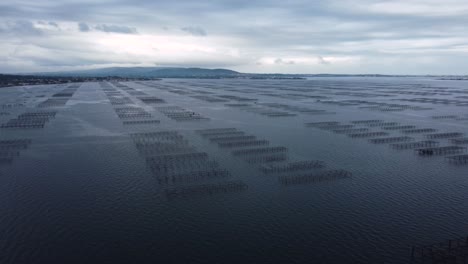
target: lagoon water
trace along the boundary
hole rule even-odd
[[[325,263],[409,263],[411,246],[430,244],[465,235],[468,231],[468,166],[449,163],[446,156],[466,154],[464,149],[444,155],[420,155],[412,149],[396,149],[390,145],[401,142],[371,143],[370,138],[397,138],[411,142],[432,140],[443,146],[455,146],[450,137],[429,139],[431,133],[468,132],[468,82],[428,78],[317,78],[306,80],[222,80],[170,79],[157,81],[111,83],[91,83],[0,88],[0,101],[0,166],[0,263]],[[279,153],[247,154],[241,150],[279,147]],[[320,162],[323,166],[304,169],[292,169],[301,161]],[[397,126],[434,129],[432,132],[406,133]],[[327,127],[316,122],[339,122]],[[375,133],[353,137],[352,133]],[[237,136],[255,136],[251,138],[231,138]]]

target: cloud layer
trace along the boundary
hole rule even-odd
[[[468,74],[468,2],[461,0],[326,0],[313,1],[299,0],[286,2],[277,0],[239,1],[201,1],[105,0],[101,1],[81,0],[44,1],[14,0],[0,4],[0,72],[20,72],[65,70],[127,65],[148,66],[182,66],[225,67],[246,72],[321,73],[451,74]]]

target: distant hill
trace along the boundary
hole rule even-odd
[[[104,68],[74,71],[52,72],[28,73],[26,75],[56,77],[69,77],[92,78],[114,77],[119,78],[149,78],[153,79],[162,78],[235,78],[258,79],[299,79],[325,77],[454,77],[459,78],[459,76],[416,75],[396,75],[374,74],[290,74],[270,73],[266,74],[256,73],[242,73],[227,69],[186,68],[180,67],[110,67]],[[466,76],[461,77],[466,78]]]
[[[99,77],[114,76],[120,77],[135,78],[141,77],[146,78],[229,78],[241,76],[244,74],[238,72],[226,69],[215,69],[193,68],[165,67],[113,67],[109,68],[105,68],[88,70],[60,72],[54,72],[34,73],[34,75],[61,76]]]

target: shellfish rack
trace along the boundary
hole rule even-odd
[[[128,97],[124,97],[121,92],[112,87],[107,83],[101,83],[101,88],[102,86],[104,92],[113,106],[114,110],[117,115],[122,121],[122,125],[148,125],[159,124],[160,120],[153,119],[153,116],[147,111],[144,108],[134,105],[132,100]],[[126,89],[134,89],[129,87]]]
[[[143,97],[137,97],[139,100],[148,105],[157,104],[161,104],[166,103],[166,101],[160,98],[152,96],[147,96]]]
[[[332,170],[325,172],[320,170],[326,167],[324,161],[315,160],[289,161],[288,150],[286,147],[278,146],[273,147],[269,146],[264,146],[258,147],[257,145],[260,141],[263,144],[269,144],[269,141],[259,139],[255,136],[249,135],[242,131],[240,131],[235,128],[215,128],[211,129],[196,130],[196,133],[216,144],[221,148],[225,148],[226,144],[230,143],[229,147],[234,149],[230,151],[233,156],[238,157],[248,163],[254,164],[258,164],[258,169],[266,175],[277,175],[280,183],[284,185],[303,184],[328,180],[351,177],[351,173],[343,170]],[[253,142],[251,144],[246,142]]]
[[[425,103],[437,105],[447,105],[464,106],[468,106],[468,101],[464,100],[447,99],[433,98],[414,98],[410,99],[397,99],[395,100],[414,102],[421,103]]]
[[[297,175],[289,176],[280,176],[279,179],[280,183],[284,185],[293,185],[313,183],[327,181],[331,181],[339,179],[349,178],[353,175],[349,172],[344,170],[329,170],[327,171],[301,174]]]
[[[458,155],[450,156],[446,157],[447,161],[454,164],[464,164],[464,165],[468,164],[468,154],[464,154],[462,155]]]
[[[315,115],[333,114],[337,114],[334,112],[329,112],[325,110],[313,109],[305,107],[299,106],[293,106],[285,104],[275,103],[258,103],[258,105],[266,106],[271,108],[280,109],[288,111],[300,113],[304,114]]]
[[[456,144],[468,144],[468,138],[464,137],[465,138],[456,138],[450,139],[451,143]]]
[[[259,139],[255,136],[251,135],[247,135],[244,131],[240,131],[235,128],[216,128],[214,129],[209,129],[197,130],[196,133],[216,144],[221,148],[228,149],[232,149],[233,155],[242,156],[243,160],[249,163],[265,163],[283,161],[288,160],[287,151],[277,151],[280,149],[269,148],[269,140]],[[235,151],[243,148],[244,152]],[[247,148],[254,148],[255,149],[244,149]]]
[[[233,106],[235,107],[242,110],[253,113],[259,114],[263,116],[272,117],[287,117],[296,116],[297,114],[279,110],[272,110],[265,107],[263,107],[259,105],[249,105],[245,106]]]
[[[15,129],[20,128],[18,129],[40,128],[44,128],[45,124],[51,119],[54,118],[57,112],[53,111],[48,112],[27,112],[19,115],[17,118],[11,119],[8,122],[1,125],[0,128],[7,129]]]
[[[468,263],[468,237],[462,237],[453,239],[438,243],[429,245],[421,246],[413,246],[411,249],[411,256],[410,263],[415,264],[431,264],[436,263],[443,264],[447,263],[448,264],[459,264]]]
[[[415,134],[428,133],[432,133],[437,131],[436,129],[430,128],[414,128],[412,129],[405,129],[401,131],[402,133],[409,134]]]
[[[417,142],[411,142],[399,143],[391,144],[390,146],[395,149],[401,149],[399,150],[408,149],[427,148],[432,147],[437,147],[439,144],[439,142],[435,141],[419,141]]]
[[[135,119],[146,118],[150,118],[152,117],[150,113],[143,109],[143,108],[135,106],[125,106],[127,107],[122,107],[116,108],[114,109],[116,113],[120,119]]]
[[[457,154],[462,153],[466,151],[466,147],[456,146],[445,146],[441,147],[437,147],[421,148],[414,150],[421,156],[427,156],[440,155]]]
[[[196,195],[212,195],[216,194],[225,193],[239,192],[244,191],[248,189],[248,185],[241,181],[227,181],[218,183],[210,184],[204,184],[185,187],[166,189],[165,194],[168,199],[173,199],[177,198],[190,197]]]
[[[456,132],[448,132],[444,133],[440,133],[428,134],[425,136],[429,139],[447,139],[462,137],[464,136],[464,133]]]
[[[183,108],[178,106],[167,106],[165,107],[156,107],[155,109],[162,113],[166,116],[171,119],[179,122],[184,121],[203,121],[210,120],[210,118],[205,117],[197,113]]]
[[[14,158],[20,155],[20,151],[25,150],[28,148],[32,141],[29,139],[11,139],[9,140],[0,140],[0,166],[4,165],[8,165],[13,163]]]
[[[42,102],[38,105],[38,108],[44,108],[61,107],[65,106],[67,102],[71,99],[80,86],[81,85],[70,85],[65,89],[60,92],[56,93],[50,98]]]
[[[207,102],[212,103],[225,102],[229,102],[229,100],[225,99],[218,98],[213,96],[205,95],[192,95],[190,97]]]
[[[357,120],[349,122],[353,125],[343,124],[337,121],[328,121],[305,123],[305,126],[331,131],[341,134],[346,134],[350,137],[355,138],[371,138],[368,141],[375,144],[389,144],[392,148],[400,150],[409,149],[414,149],[416,154],[423,156],[437,156],[453,154],[459,154],[465,152],[466,148],[459,146],[439,146],[439,142],[432,139],[449,139],[452,143],[457,145],[468,144],[468,139],[464,138],[465,133],[456,132],[434,133],[438,130],[431,128],[417,128],[411,125],[402,125],[396,122],[386,122],[382,120],[374,119],[369,120]],[[354,125],[361,125],[373,128],[379,128],[388,131],[398,131],[404,134],[423,134],[427,140],[417,141],[412,137],[406,136],[387,136],[388,132],[378,131],[370,131],[366,128],[354,128]]]
[[[229,171],[222,169],[216,161],[210,160],[207,153],[198,151],[185,140],[182,135],[174,131],[162,131],[160,132],[138,133],[130,135],[134,142],[136,147],[141,155],[146,158],[146,163],[149,168],[157,180],[159,184],[165,185],[183,183],[220,178],[225,178],[230,176]]]

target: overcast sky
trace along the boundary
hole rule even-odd
[[[245,72],[311,73],[372,73],[395,74],[468,74],[468,0],[314,0],[234,0],[176,0],[170,1],[142,0],[10,0],[0,2],[0,72],[24,72],[70,70],[117,66],[173,66],[219,68],[227,68]]]

